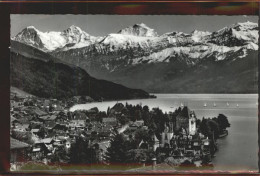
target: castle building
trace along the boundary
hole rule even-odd
[[[169,124],[169,128],[165,123],[165,129],[163,133],[162,131],[162,136],[161,145],[164,146],[166,145],[164,144],[169,144],[170,146],[170,142],[174,134],[173,131],[173,124],[171,121]]]
[[[179,114],[177,115],[176,120],[176,129],[178,130],[182,129],[182,128],[186,130],[186,132],[190,135],[194,135],[196,132],[196,116],[194,112],[190,110],[187,106],[184,106]]]
[[[153,143],[153,151],[157,151],[156,150],[159,146],[160,143],[156,136],[157,135],[153,135],[152,137]]]

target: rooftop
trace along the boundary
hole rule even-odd
[[[10,149],[20,149],[29,147],[29,144],[23,142],[15,139],[11,137],[10,140]]]

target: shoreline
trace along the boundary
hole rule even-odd
[[[96,101],[89,102],[82,104],[76,104],[72,106],[69,108],[68,108],[70,112],[74,112],[70,110],[72,109],[71,108],[75,107],[73,106],[82,105],[87,105],[97,103],[101,103],[106,102],[104,103],[113,102],[118,102],[125,101],[138,100],[142,100],[153,99],[157,99],[156,95],[155,97],[143,98],[128,99],[124,99],[112,100]]]
[[[76,110],[85,110],[90,109],[95,107],[104,105],[105,106],[111,106],[110,103],[114,102],[113,106],[116,102],[123,103],[129,102],[133,104],[137,104],[140,103],[144,105],[146,105],[153,108],[153,107],[157,107],[164,106],[150,100],[166,99],[165,100],[165,101],[169,101],[173,100],[172,103],[172,107],[167,107],[168,111],[175,106],[178,107],[182,103],[187,104],[186,99],[192,99],[193,101],[200,100],[200,101],[209,103],[214,102],[212,99],[216,98],[220,100],[215,100],[218,105],[218,101],[226,101],[230,103],[229,109],[237,109],[237,107],[233,107],[232,104],[238,101],[239,103],[239,99],[246,100],[250,100],[255,101],[256,106],[257,106],[258,98],[258,94],[239,94],[238,98],[236,94],[228,94],[231,96],[229,96],[222,94],[152,94],[156,96],[156,98],[155,98],[128,99],[116,100],[95,101],[82,104],[76,104],[70,107],[68,111],[72,112]],[[222,106],[218,106],[211,109],[218,109]],[[202,107],[199,109],[203,110],[204,109],[206,110],[210,107],[206,108]],[[89,107],[82,107],[85,106],[92,106],[90,105],[95,105],[97,106]],[[73,109],[77,106],[79,108]],[[225,109],[224,105],[222,109]],[[101,109],[98,107],[99,111]],[[239,107],[240,109],[244,107]]]

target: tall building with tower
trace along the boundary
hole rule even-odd
[[[180,130],[183,129],[190,135],[194,135],[196,132],[196,121],[197,119],[195,114],[193,110],[192,112],[187,106],[183,106],[185,107],[182,107],[181,112],[177,115],[176,120],[176,130]]]

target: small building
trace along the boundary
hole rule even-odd
[[[37,144],[41,144],[39,145],[44,144],[46,146],[49,151],[51,151],[53,149],[53,145],[54,141],[52,138],[45,138],[40,140],[34,143]]]
[[[70,153],[69,152],[71,148],[71,140],[69,138],[65,141],[65,145],[64,143],[66,153]]]
[[[39,142],[34,144],[32,148],[31,155],[31,159],[34,161],[38,161],[44,159],[42,158],[46,158],[46,156],[50,153],[52,152],[48,149],[48,148],[43,142],[39,141]]]
[[[19,110],[19,108],[23,106],[23,103],[21,102],[17,102],[13,100],[11,100],[10,105],[10,106],[12,110],[17,110],[15,111]]]
[[[112,115],[116,115],[121,114],[124,108],[125,108],[123,104],[121,103],[117,103],[110,109],[109,114]]]
[[[20,131],[26,132],[29,128],[29,124],[20,124],[20,123],[16,125],[14,129]]]
[[[95,108],[92,108],[88,110],[87,111],[88,115],[92,114],[93,115],[98,113],[99,111],[97,107],[93,107]]]
[[[36,135],[38,135],[40,131],[40,129],[31,129],[31,132]]]
[[[102,118],[102,123],[109,125],[116,126],[117,124],[117,119],[113,117],[109,117],[105,118]]]
[[[135,125],[139,127],[143,126],[144,124],[144,120],[138,120],[134,122]]]
[[[49,114],[48,113],[39,109],[40,108],[35,108],[32,113],[38,117],[44,116]]]
[[[27,151],[30,147],[30,145],[21,141],[15,139],[11,137],[10,140],[10,155],[11,153],[10,159],[10,163],[23,162],[27,160],[28,159],[27,155],[28,153]]]
[[[43,122],[50,121],[54,121],[58,118],[57,117],[56,115],[46,115],[38,117],[39,121]]]
[[[69,125],[68,126],[72,129],[78,128],[80,129],[84,129],[86,125],[86,120],[89,119],[85,113],[80,111],[75,111],[73,117],[69,122]]]

